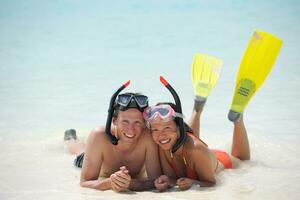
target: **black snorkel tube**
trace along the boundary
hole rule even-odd
[[[121,86],[112,96],[110,101],[110,105],[109,106],[107,119],[105,128],[105,132],[108,138],[113,145],[117,145],[118,143],[118,138],[115,137],[111,132],[111,125],[114,112],[114,107],[115,101],[119,93],[124,89],[130,84],[130,80],[129,80]]]
[[[160,76],[160,81],[171,93],[175,101],[176,107],[176,112],[182,114],[182,110],[181,103],[180,99],[178,95],[174,89],[167,81],[163,76]],[[176,142],[172,148],[172,153],[175,153],[178,149],[183,143],[186,137],[185,131],[184,129],[184,125],[183,118],[178,118],[179,125],[179,129],[180,135]]]

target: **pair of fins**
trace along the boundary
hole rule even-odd
[[[281,48],[282,44],[282,40],[269,33],[261,31],[255,31],[252,36],[241,61],[238,73],[233,97],[229,113],[228,114],[228,119],[233,122],[238,121],[245,108],[258,89],[260,88],[270,72]],[[211,91],[215,86],[220,76],[222,69],[222,61],[214,57],[202,54],[196,54],[194,57],[191,73],[191,77],[196,98],[195,100],[204,103]]]

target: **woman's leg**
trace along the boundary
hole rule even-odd
[[[190,120],[188,124],[193,130],[193,134],[198,137],[200,137],[200,120],[201,114],[203,110],[204,104],[205,106],[205,101],[199,101],[195,100],[194,102],[194,106]]]
[[[240,159],[241,160],[249,160],[250,158],[250,151],[247,133],[244,123],[243,119],[243,115],[241,115],[241,118],[236,122],[234,124],[233,138],[232,145],[231,154],[235,157]]]

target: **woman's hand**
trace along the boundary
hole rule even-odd
[[[164,175],[162,175],[156,179],[154,183],[154,184],[156,188],[159,192],[165,191],[170,185],[170,178],[169,180],[168,176]]]
[[[190,188],[193,184],[194,181],[192,179],[186,178],[179,178],[176,183],[176,184],[180,189],[181,190],[186,190]]]

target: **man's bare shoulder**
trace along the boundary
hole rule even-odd
[[[107,143],[108,142],[107,138],[105,134],[105,127],[101,126],[94,128],[90,133],[88,137],[87,143],[94,144],[94,145],[99,144],[99,145],[101,144],[102,145]]]

